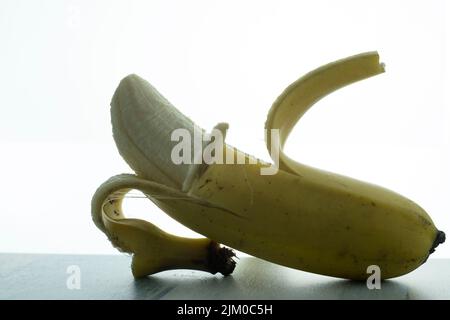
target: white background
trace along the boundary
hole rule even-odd
[[[450,234],[450,112],[448,96],[444,89],[449,87],[448,50],[448,27],[449,11],[441,1],[143,1],[0,1],[0,132],[1,168],[0,252],[111,253],[116,253],[103,234],[94,227],[90,217],[90,199],[97,186],[111,175],[131,171],[119,155],[112,139],[109,112],[110,99],[120,79],[130,73],[136,73],[148,80],[177,107],[207,130],[222,121],[229,122],[228,143],[266,160],[270,160],[264,145],[264,123],[269,107],[284,88],[303,74],[325,63],[364,51],[378,50],[386,67],[387,73],[342,89],[323,100],[304,117],[291,136],[286,149],[288,155],[304,163],[385,186],[413,199],[429,212],[438,227]],[[186,235],[194,235],[169,219],[146,199],[138,199],[125,203],[128,214],[148,218],[169,231]],[[450,247],[448,243],[438,249],[434,257],[450,257]]]

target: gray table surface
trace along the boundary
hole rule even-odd
[[[380,290],[369,290],[364,282],[355,282],[316,275],[283,267],[251,257],[241,258],[232,276],[226,277],[195,271],[185,270],[167,271],[139,280],[133,279],[130,269],[130,257],[117,255],[76,255],[0,254],[0,299],[450,299],[450,260],[431,259],[414,272],[399,278],[382,282]],[[67,285],[68,278],[73,274],[67,273],[73,265],[80,273],[80,289],[69,289]]]

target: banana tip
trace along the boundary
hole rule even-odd
[[[440,244],[444,243],[446,239],[446,236],[444,232],[438,230],[436,237],[429,252],[430,254],[434,252],[436,248]]]

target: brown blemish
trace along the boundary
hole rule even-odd
[[[338,253],[338,257],[342,258],[346,256],[347,256],[348,252],[343,250]]]
[[[213,180],[209,179],[206,179],[204,183],[205,184],[203,184],[197,189],[201,189]]]

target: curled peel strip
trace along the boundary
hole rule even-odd
[[[204,271],[214,274],[219,272],[224,275],[228,275],[232,273],[235,267],[234,252],[228,248],[222,247],[216,242],[206,238],[195,239],[180,237],[167,233],[146,220],[125,218],[122,209],[122,202],[127,192],[133,189],[141,191],[154,202],[164,199],[190,202],[202,206],[207,204],[203,201],[195,198],[173,188],[129,174],[121,174],[110,178],[98,188],[92,200],[92,214],[93,220],[97,227],[105,233],[115,248],[123,252],[133,254],[132,267],[132,274],[138,278],[166,270],[175,269],[190,269]]]
[[[310,72],[299,79],[286,88],[284,92],[276,99],[270,110],[265,124],[266,132],[266,144],[270,154],[274,148],[272,144],[276,144],[275,149],[279,146],[279,169],[296,174],[300,173],[303,165],[290,158],[283,152],[283,148],[288,137],[294,126],[309,109],[315,103],[330,93],[352,83],[377,75],[384,72],[384,64],[379,62],[379,56],[377,52],[367,52],[336,61],[323,66]],[[279,129],[279,141],[271,141],[270,129]]]

